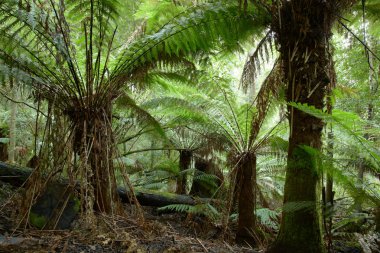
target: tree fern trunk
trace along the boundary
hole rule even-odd
[[[111,115],[111,103],[102,108],[97,108],[97,110],[85,110],[81,112],[77,112],[76,116],[73,121],[77,129],[74,142],[74,150],[79,154],[81,162],[82,180],[84,180],[81,191],[85,196],[89,196],[85,203],[90,204],[93,200],[93,206],[87,206],[86,209],[94,209],[101,212],[109,214],[115,214],[120,212],[119,200],[117,194],[117,187],[115,173],[115,169],[113,165],[113,161],[114,157],[113,153],[114,143],[111,122],[112,118]]]
[[[320,166],[317,155],[322,145],[321,137],[324,124],[322,120],[300,111],[292,107],[288,107],[289,115],[290,130],[287,167],[284,194],[284,204],[279,234],[270,252],[292,253],[317,252],[324,252],[322,241],[320,193]],[[281,1],[278,19],[274,20],[274,29],[277,33],[287,86],[287,101],[306,104],[322,110],[326,87],[330,81],[325,69],[328,64],[327,46],[332,24],[335,17],[334,8],[335,1],[305,0],[294,0],[292,1]]]
[[[256,195],[255,188],[256,190],[256,158],[255,154],[251,153],[245,153],[241,158],[238,164],[237,185],[241,191],[238,194],[238,227],[236,237],[236,241],[239,243],[247,243],[254,247],[255,243],[255,217]]]
[[[179,165],[179,174],[177,178],[177,184],[176,193],[179,194],[186,194],[187,174],[185,171],[189,169],[191,164],[192,156],[192,151],[188,150],[180,150]]]

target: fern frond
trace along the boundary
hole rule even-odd
[[[118,106],[125,107],[131,110],[136,114],[136,118],[138,118],[140,123],[143,122],[148,122],[148,124],[154,128],[161,136],[161,137],[165,138],[165,133],[160,124],[151,114],[136,104],[135,100],[134,100],[125,92],[118,98],[117,102],[116,100]]]
[[[326,122],[330,122],[336,124],[340,129],[344,131],[352,137],[356,142],[360,146],[366,150],[373,159],[374,162],[380,165],[380,156],[376,150],[372,147],[372,143],[364,138],[361,132],[354,131],[358,129],[361,130],[364,126],[364,122],[360,118],[360,117],[355,114],[345,112],[337,110],[334,110],[332,114],[328,114],[312,106],[307,105],[298,103],[291,102],[290,105],[297,109],[314,116],[315,117],[323,119]]]
[[[134,71],[144,66],[148,66],[153,62],[169,60],[173,57],[176,58],[186,55],[208,51],[221,44],[231,47],[236,46],[238,39],[242,39],[253,32],[265,27],[269,23],[265,16],[259,16],[256,14],[253,16],[242,14],[237,6],[226,6],[218,4],[207,4],[194,8],[174,19],[170,21],[157,32],[147,36],[129,46],[125,51],[121,53],[118,61],[111,75],[111,80],[121,85],[125,80],[130,78]]]
[[[256,209],[256,213],[255,213],[258,220],[261,224],[270,228],[274,230],[277,230],[279,225],[278,220],[278,218],[279,214],[275,211],[271,210],[267,208],[258,208],[260,209]]]
[[[215,207],[208,203],[205,204],[199,204],[194,206],[190,205],[180,204],[176,204],[170,205],[163,207],[158,208],[159,211],[172,211],[186,213],[196,214],[201,215],[205,215],[205,216],[210,218],[214,221],[220,214],[216,209]]]

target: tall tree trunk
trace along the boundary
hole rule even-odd
[[[292,107],[288,107],[289,115],[290,130],[288,156],[284,194],[284,205],[280,230],[277,238],[270,252],[310,253],[323,251],[321,224],[320,193],[320,170],[316,150],[320,150],[322,145],[321,137],[324,124],[321,120]],[[334,16],[335,1],[305,0],[294,0],[292,1],[281,1],[278,20],[274,21],[274,29],[277,33],[284,69],[285,77],[287,81],[287,101],[305,104],[321,109],[323,108],[326,87],[330,81],[325,68],[329,62],[327,47]]]
[[[236,237],[236,241],[239,243],[247,243],[254,247],[255,243],[255,216],[256,194],[256,157],[254,153],[247,153],[243,154],[238,163],[237,179],[236,186],[241,190],[237,193],[238,195],[238,227]]]
[[[192,155],[192,151],[188,150],[180,150],[179,165],[179,174],[177,178],[177,184],[176,193],[179,194],[186,194],[187,174],[185,171],[189,169],[191,165]]]

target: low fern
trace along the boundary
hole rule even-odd
[[[275,231],[277,231],[279,227],[279,225],[278,218],[279,214],[277,211],[271,210],[267,208],[260,208],[256,210],[256,213],[257,221],[261,224]]]
[[[209,203],[205,203],[205,204],[190,205],[182,204],[176,204],[168,205],[157,209],[160,211],[164,211],[163,212],[167,211],[171,211],[190,214],[203,215],[214,221],[218,219],[220,216],[220,214],[217,209],[210,204]]]

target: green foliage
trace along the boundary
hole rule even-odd
[[[219,180],[220,180],[216,175],[208,174],[204,172],[196,170],[196,172],[197,172],[193,178],[193,181],[196,181],[200,183],[210,189],[214,189],[218,187],[217,186],[216,182]]]
[[[220,215],[220,214],[215,207],[208,203],[204,203],[206,204],[199,204],[192,206],[193,205],[177,204],[170,205],[163,207],[157,209],[160,211],[172,211],[186,213],[190,214],[203,215],[207,217],[212,220],[216,220]]]
[[[258,208],[260,209],[256,209],[256,216],[259,223],[275,231],[277,231],[279,227],[278,218],[279,214],[277,211],[271,210],[267,208]]]
[[[40,229],[42,229],[47,223],[47,219],[46,217],[42,215],[38,215],[32,212],[31,211],[29,219],[31,224],[36,227]]]
[[[347,134],[346,136],[352,140],[358,145],[362,147],[369,155],[372,160],[374,165],[378,165],[375,168],[379,167],[380,156],[374,147],[372,143],[364,138],[363,135],[364,122],[356,114],[345,112],[338,110],[334,110],[331,115],[324,112],[312,106],[292,102],[290,105],[304,112],[312,115],[315,117],[323,119],[327,123],[332,123]]]
[[[129,46],[126,51],[122,52],[118,58],[117,63],[111,75],[111,80],[118,79],[123,76],[130,75],[135,70],[153,63],[160,60],[169,62],[173,61],[178,62],[181,56],[197,53],[204,53],[222,45],[226,48],[236,48],[238,40],[246,38],[254,33],[262,31],[269,23],[268,16],[262,14],[254,14],[253,16],[240,12],[238,6],[224,5],[219,3],[201,5],[183,12],[180,16],[169,21],[155,33],[144,37]]]

